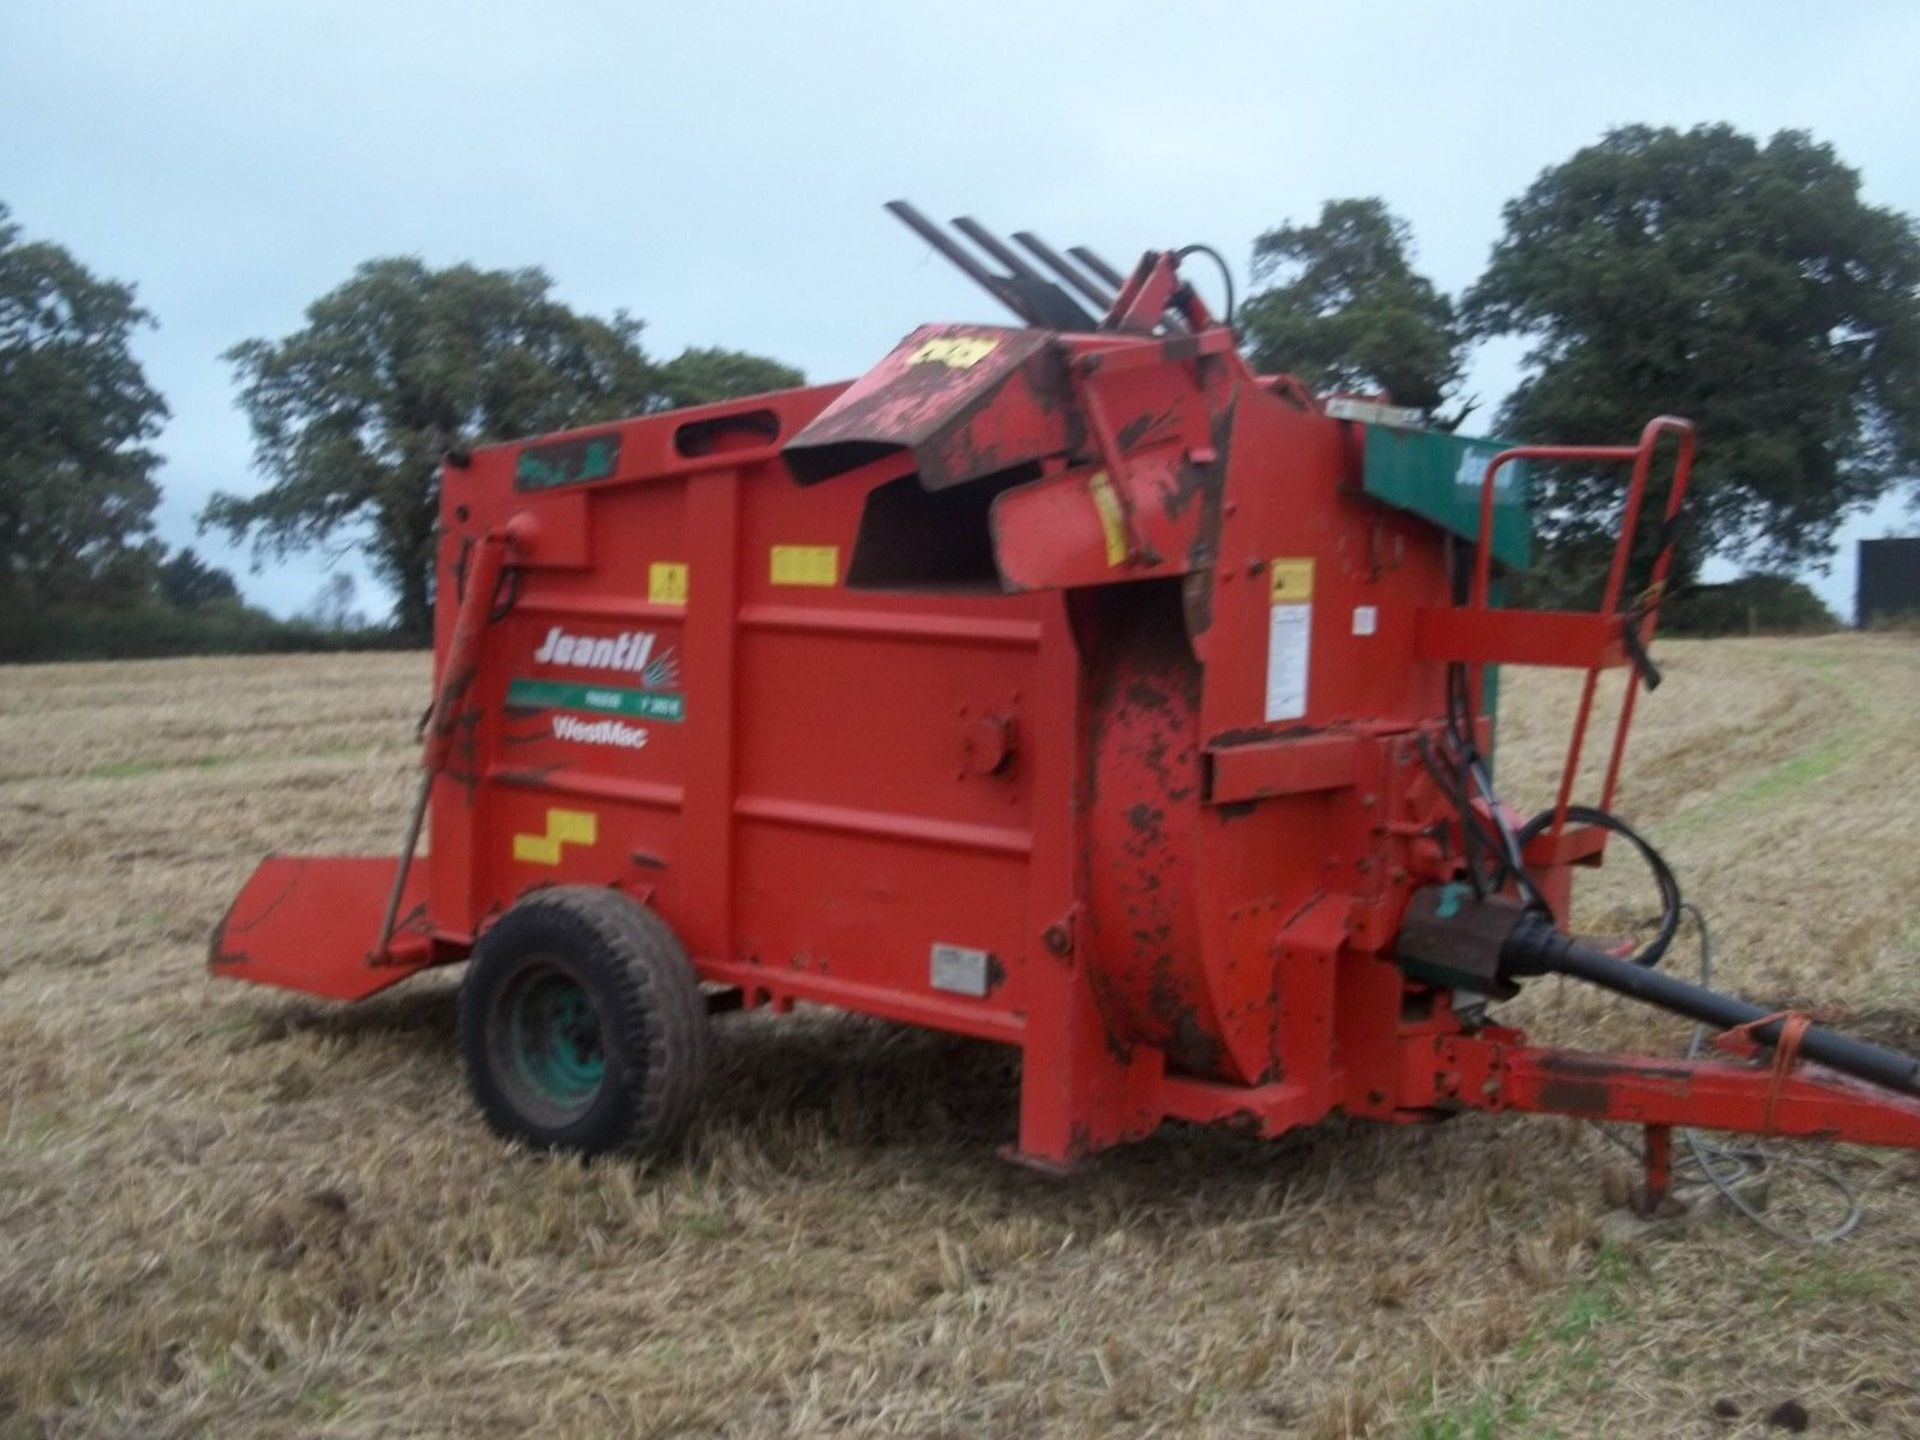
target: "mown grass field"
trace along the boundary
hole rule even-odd
[[[691,1155],[666,1169],[556,1162],[502,1148],[474,1116],[453,1051],[453,977],[430,977],[353,1010],[205,979],[205,936],[262,851],[391,850],[399,827],[427,661],[405,655],[94,665],[0,670],[0,1436],[1178,1435],[1757,1436],[1783,1401],[1804,1407],[1814,1435],[1920,1435],[1920,1158],[1860,1151],[1837,1157],[1867,1202],[1864,1229],[1830,1250],[1796,1249],[1729,1218],[1603,1242],[1600,1224],[1631,1168],[1598,1131],[1556,1121],[1468,1118],[1420,1131],[1334,1123],[1274,1144],[1178,1129],[1051,1182],[995,1158],[1012,1129],[1014,1070],[995,1048],[826,1014],[721,1022],[713,1100]],[[1644,707],[1624,810],[1661,844],[1714,924],[1722,983],[1765,1001],[1812,1000],[1881,1040],[1920,1043],[1920,647],[1911,635],[1663,644],[1670,682]],[[1511,676],[1499,762],[1503,790],[1531,809],[1556,768],[1572,691],[1559,677]],[[1684,1027],[1551,982],[1510,1008],[1549,1040],[1678,1051]],[[1625,860],[1585,889],[1583,927],[1618,930],[1645,907]]]

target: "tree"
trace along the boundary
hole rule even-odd
[[[336,632],[365,629],[367,620],[357,607],[357,585],[352,575],[342,571],[332,574],[299,617],[320,629]]]
[[[1315,224],[1283,226],[1265,233],[1255,241],[1252,270],[1255,281],[1271,280],[1269,287],[1252,295],[1239,312],[1240,326],[1252,343],[1254,364],[1266,371],[1290,371],[1321,391],[1386,392],[1393,402],[1434,414],[1461,371],[1460,343],[1452,303],[1410,265],[1411,229],[1375,197],[1326,201]]]
[[[239,591],[232,574],[205,562],[190,548],[182,548],[158,566],[154,577],[159,596],[167,603],[182,609],[194,610],[209,604],[239,600]]]
[[[1656,413],[1686,414],[1700,426],[1699,454],[1688,499],[1689,530],[1676,556],[1677,580],[1687,580],[1709,552],[1784,569],[1825,553],[1842,518],[1920,466],[1920,240],[1909,217],[1862,201],[1857,174],[1803,132],[1782,131],[1764,145],[1722,124],[1685,131],[1637,126],[1619,129],[1545,173],[1505,209],[1505,233],[1463,307],[1474,334],[1519,334],[1529,339],[1528,374],[1503,407],[1501,428],[1524,439],[1595,443],[1629,440]],[[1592,574],[1615,539],[1624,475],[1558,466],[1535,470],[1534,498],[1549,557],[1565,573]]]
[[[254,495],[217,494],[200,521],[254,541],[258,553],[285,554],[341,537],[364,540],[374,570],[396,593],[396,620],[410,635],[424,635],[430,627],[433,539],[438,510],[438,464],[448,450],[640,413],[666,404],[660,372],[639,347],[640,322],[619,311],[609,321],[578,314],[553,297],[551,279],[538,269],[487,271],[464,265],[435,270],[410,257],[364,263],[350,280],[310,305],[304,327],[278,341],[251,339],[227,352],[243,388],[240,399],[254,430],[256,464],[270,483]]]
[[[689,348],[659,368],[659,393],[664,409],[706,404],[729,398],[795,387],[804,383],[804,376],[797,369],[766,358],[718,348]]]
[[[1824,633],[1838,629],[1838,619],[1809,585],[1790,576],[1758,572],[1717,584],[1700,584],[1676,592],[1670,603],[1662,607],[1662,633],[1700,635]]]
[[[143,580],[150,555],[147,541],[160,492],[152,477],[159,457],[142,443],[156,437],[168,412],[131,351],[131,338],[152,317],[136,304],[134,287],[95,276],[64,248],[49,242],[24,242],[6,207],[0,204],[0,582],[46,598],[59,598]]]

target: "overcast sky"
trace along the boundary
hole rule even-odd
[[[1728,121],[1755,133],[1806,127],[1862,172],[1868,199],[1920,214],[1920,109],[1913,88],[1920,5],[1892,3],[1302,5],[893,3],[883,5],[566,3],[37,3],[14,0],[0,17],[0,196],[30,237],[59,240],[100,273],[133,281],[161,326],[138,343],[150,377],[170,402],[161,533],[234,565],[249,596],[283,613],[307,603],[328,573],[324,555],[248,572],[246,555],[194,535],[193,517],[211,491],[258,486],[223,351],[238,340],[297,329],[305,306],[373,255],[546,268],[575,307],[643,316],[653,353],[712,343],[779,356],[820,380],[859,373],[921,321],[997,318],[992,307],[878,208],[900,195],[941,219],[962,213],[1128,261],[1144,248],[1206,240],[1243,267],[1254,235],[1337,196],[1380,195],[1415,228],[1421,265],[1449,292],[1472,282],[1498,232],[1500,207],[1539,173],[1617,124]],[[1916,528],[1897,502],[1850,524],[1822,595],[1851,612],[1853,538]],[[1513,348],[1479,355],[1470,384],[1491,406],[1514,378]]]

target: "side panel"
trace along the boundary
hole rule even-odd
[[[843,584],[867,484],[796,487],[774,450],[834,392],[772,396],[779,430],[718,454],[664,461],[658,430],[689,423],[679,414],[622,423],[611,464],[565,468],[559,444],[538,488],[514,483],[519,447],[495,447],[448,476],[442,595],[457,595],[464,546],[514,513],[531,514],[538,534],[528,562],[497,604],[455,769],[436,794],[432,840],[434,923],[444,937],[469,939],[529,887],[559,883],[614,884],[649,900],[683,937],[706,978],[742,985],[753,1003],[811,999],[1017,1041],[1043,925],[1028,922],[1037,726],[1049,721],[1033,705],[1037,657],[1049,631],[1066,640],[1060,598],[850,593]],[[633,474],[635,455],[660,468]]]
[[[1043,627],[1058,622],[1058,597],[946,597],[847,591],[842,584],[866,487],[854,483],[798,490],[780,474],[748,488],[741,515],[735,899],[738,957],[777,984],[783,972],[944,1003],[953,995],[930,986],[934,944],[985,953],[986,996],[968,999],[998,1010],[1021,1011],[1035,927],[1025,922],[1025,877],[1033,849],[1033,741],[1042,717],[1031,702]]]
[[[1477,540],[1482,489],[1488,463],[1511,443],[1502,440],[1469,438],[1435,431],[1400,429],[1374,424],[1356,424],[1363,445],[1362,484],[1369,496],[1422,516],[1470,542]],[[1516,461],[1503,466],[1496,478],[1493,539],[1494,556],[1505,566],[1523,570],[1530,562],[1530,524],[1524,498],[1527,486],[1527,461]]]

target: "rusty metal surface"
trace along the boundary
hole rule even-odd
[[[1077,448],[1081,437],[1068,408],[1064,361],[1053,332],[964,325],[934,325],[914,330],[888,357],[859,380],[784,446],[788,465],[802,484],[820,483],[891,449],[911,452],[922,485],[937,490]]]
[[[1532,1111],[1654,1126],[1673,1125],[1887,1146],[1920,1147],[1920,1098],[1898,1095],[1810,1064],[1783,1078],[1765,1067],[1715,1060],[1670,1060],[1639,1056],[1566,1051],[1530,1046],[1517,1032],[1490,1030],[1481,1035],[1452,1037],[1435,1042],[1431,1050],[1432,1096],[1467,1108]]]
[[[1222,1031],[1202,960],[1192,872],[1200,777],[1197,727],[1201,677],[1184,633],[1175,590],[1163,582],[1095,592],[1101,640],[1089,663],[1088,738],[1081,801],[1086,817],[1088,934],[1119,1044],[1149,1043],[1164,1049],[1173,1067],[1198,1076],[1245,1079],[1225,1070]]]

